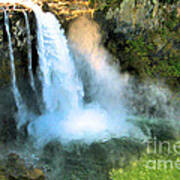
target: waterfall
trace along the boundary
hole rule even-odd
[[[45,111],[48,112],[62,111],[65,112],[73,108],[75,109],[79,107],[81,103],[83,94],[82,86],[77,77],[75,69],[72,58],[70,57],[66,39],[63,31],[60,27],[59,23],[55,16],[49,13],[43,13],[41,9],[37,6],[33,6],[33,10],[35,14],[37,22],[37,29],[38,49],[40,72],[40,78],[42,82],[43,92],[43,98],[45,106]]]
[[[73,22],[69,28],[68,43],[64,32],[54,14],[43,12],[40,7],[29,0],[25,1],[20,1],[20,5],[24,5],[32,10],[35,15],[37,26],[37,51],[39,60],[37,72],[38,76],[38,84],[41,83],[38,93],[41,92],[41,98],[36,93],[37,102],[31,103],[34,98],[28,102],[28,97],[26,103],[35,107],[29,108],[24,103],[22,97],[17,85],[13,49],[9,24],[9,20],[6,11],[4,11],[4,23],[8,38],[12,85],[12,89],[18,111],[16,119],[18,128],[26,124],[28,135],[33,137],[38,146],[42,146],[51,141],[57,139],[63,143],[68,143],[72,141],[82,141],[88,143],[107,140],[113,137],[132,136],[135,138],[145,139],[145,135],[138,126],[140,121],[144,122],[146,116],[148,121],[153,113],[152,119],[149,125],[153,127],[152,122],[159,125],[159,118],[166,119],[179,119],[179,113],[174,112],[174,107],[169,108],[170,96],[168,97],[169,92],[162,91],[158,86],[148,87],[152,85],[150,83],[142,87],[141,83],[138,88],[135,83],[129,82],[129,75],[122,75],[119,71],[119,66],[110,64],[111,55],[102,46],[100,33],[96,24],[82,19]],[[32,68],[32,50],[30,25],[27,14],[24,12],[26,31],[27,35],[28,63],[28,70],[31,88],[36,92],[36,88]],[[38,105],[41,113],[38,114],[36,109]],[[142,123],[142,130],[147,128]],[[172,122],[174,128],[177,123]],[[1,3],[8,0],[0,0]],[[146,131],[149,131],[149,126]],[[9,0],[14,2],[16,0]]]
[[[18,123],[19,127],[27,123],[27,120],[31,122],[28,123],[28,132],[30,136],[34,136],[39,146],[43,145],[56,138],[62,142],[69,142],[75,140],[82,140],[88,143],[95,141],[108,139],[115,135],[116,136],[121,136],[126,135],[129,130],[128,126],[125,121],[127,117],[122,104],[115,104],[111,101],[113,87],[109,86],[113,80],[115,86],[116,84],[118,90],[112,98],[116,100],[121,90],[120,81],[115,81],[119,78],[119,74],[113,73],[113,78],[108,78],[106,77],[111,74],[109,72],[104,78],[103,73],[94,73],[93,70],[91,74],[99,77],[98,82],[103,81],[103,83],[98,83],[92,79],[92,86],[89,88],[94,88],[98,95],[94,96],[91,102],[84,102],[84,86],[73,58],[70,53],[66,37],[63,30],[62,30],[58,21],[54,15],[50,13],[44,13],[38,5],[29,4],[35,14],[37,25],[37,49],[39,60],[39,66],[38,73],[42,89],[42,100],[43,105],[41,110],[42,114],[37,117],[37,115],[31,116],[29,112],[26,113],[27,108],[24,104],[17,86],[16,81],[14,61],[13,53],[7,15],[5,19],[6,27],[9,39],[9,46],[11,58],[12,73],[13,91],[20,114],[24,114],[27,116],[19,116]],[[32,53],[30,37],[30,30],[27,15],[24,13],[26,24],[28,43],[28,56],[29,62],[28,67],[32,88],[35,89],[34,79],[32,72]],[[109,71],[109,68],[104,68],[103,72]],[[99,64],[101,68],[102,63],[98,57]],[[97,87],[101,89],[101,91],[97,91]],[[108,79],[108,89],[106,87]],[[105,92],[110,90],[110,94]],[[102,98],[96,98],[100,96]],[[102,84],[103,86],[99,87]]]
[[[9,22],[8,15],[4,9],[4,19],[5,27],[7,34],[8,38],[9,52],[10,60],[11,74],[12,78],[11,76],[12,84],[12,90],[15,100],[16,105],[19,113],[24,111],[24,107],[23,102],[21,95],[17,86],[16,79],[15,65],[14,58],[12,43],[10,31],[9,26]]]
[[[32,51],[31,36],[30,27],[28,17],[26,12],[24,10],[23,14],[24,13],[26,28],[27,34],[27,38],[28,54],[28,59],[29,63],[28,66],[28,70],[30,78],[30,83],[31,87],[34,91],[36,94],[36,89],[34,81],[34,79],[32,71]]]
[[[89,103],[84,102],[83,98],[84,96],[84,90],[74,60],[70,54],[66,38],[63,31],[60,27],[59,23],[55,16],[50,13],[45,13],[37,6],[33,6],[33,10],[35,14],[37,23],[37,32],[38,48],[40,76],[42,87],[42,91],[43,101],[45,105],[45,108],[42,115],[37,118],[29,124],[28,129],[29,134],[35,137],[37,141],[37,145],[40,146],[52,140],[57,138],[62,142],[66,143],[73,140],[82,140],[88,143],[98,140],[102,140],[111,138],[113,134],[120,136],[127,135],[128,129],[125,122],[126,115],[119,115],[123,110],[119,111],[120,106],[116,107],[116,115],[114,115],[114,106],[108,112],[96,99]],[[102,101],[104,94],[101,94]],[[106,101],[107,105],[108,107],[108,101]]]
[[[106,133],[107,123],[107,114],[97,103],[85,105],[83,101],[84,92],[82,84],[78,77],[78,74],[74,64],[74,61],[70,54],[66,38],[63,31],[60,27],[59,23],[55,16],[50,13],[45,13],[37,6],[32,7],[33,11],[34,11],[37,23],[37,33],[39,62],[39,66],[40,72],[39,74],[42,85],[42,91],[43,103],[45,104],[45,108],[42,115],[30,123],[28,127],[28,131],[30,135],[35,136],[38,141],[38,145],[44,144],[51,140],[55,138],[60,138],[62,142],[63,140],[66,142],[73,140],[78,140],[83,139],[86,135],[92,140],[96,135],[96,138],[100,138],[100,133]]]

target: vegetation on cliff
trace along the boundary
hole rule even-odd
[[[101,25],[104,36],[103,42],[108,49],[120,62],[122,71],[127,71],[141,79],[151,78],[163,80],[175,89],[180,86],[180,49],[179,45],[180,33],[180,26],[179,5],[173,1],[160,2],[156,1],[158,5],[145,1],[130,1],[126,0],[123,2],[115,1],[115,6],[113,7],[110,2],[103,6],[102,11],[100,6],[97,12],[96,17]],[[103,12],[101,17],[101,11]]]
[[[119,64],[122,72],[127,72],[131,74],[143,84],[144,80],[151,79],[155,81],[163,81],[170,86],[172,90],[179,94],[180,84],[180,5],[178,0],[153,0],[149,1],[145,0],[92,0],[83,2],[88,2],[88,5],[77,6],[70,1],[62,7],[69,8],[71,12],[75,12],[79,8],[93,10],[94,16],[94,20],[99,23],[103,38],[102,43],[113,56],[113,60]],[[55,142],[50,143],[44,148],[39,163],[43,166],[47,166],[47,174],[55,179],[58,177],[69,180],[78,179],[92,179],[103,180],[111,178],[115,180],[126,179],[139,179],[140,175],[145,172],[143,178],[151,177],[153,179],[165,178],[169,176],[174,177],[180,174],[175,170],[155,172],[143,168],[143,162],[151,157],[145,155],[140,158],[140,156],[145,147],[134,139],[121,138],[99,143],[94,143],[90,145],[78,144],[72,144],[72,147],[65,147]],[[3,20],[3,13],[0,13],[0,20],[0,88],[0,139],[2,143],[8,143],[19,138],[14,115],[16,111],[13,98],[10,92],[10,69],[7,38],[4,34]],[[27,43],[25,25],[22,13],[14,12],[10,19],[13,46],[14,50],[17,79],[18,79],[18,87],[23,86],[22,79],[28,80],[27,61]],[[23,160],[15,154],[11,154],[5,161],[0,161],[0,179],[28,179],[40,180],[44,179],[44,175],[41,170],[34,168],[29,168],[25,167]],[[148,136],[147,127],[151,136],[161,140],[176,139],[177,135],[173,127],[169,125],[170,119],[166,121],[156,118],[150,117],[142,119],[142,117],[136,121],[136,125],[142,129]],[[36,74],[36,69],[38,64],[38,60],[36,46],[36,23],[33,13],[28,14],[31,23],[33,59],[33,73]],[[46,0],[44,1],[43,10],[55,13],[66,30],[71,22],[68,18],[69,14],[65,16],[58,14],[58,10],[54,4],[60,1],[51,0],[51,6],[49,6]],[[160,103],[168,104],[172,105],[170,100],[164,101],[160,97],[156,107],[153,104],[150,108],[152,116],[160,113],[166,116],[166,112],[158,110],[158,112],[154,110]],[[22,92],[24,96],[31,93],[26,86]],[[135,86],[137,94],[146,90],[139,89]],[[26,142],[26,131],[22,130],[24,138]],[[77,13],[72,19],[84,13]],[[172,160],[179,157],[171,155]],[[148,93],[142,100],[147,100]],[[145,108],[141,111],[144,116]],[[32,102],[36,100],[32,96]],[[141,105],[142,101],[136,101]],[[172,110],[169,108],[167,114]],[[160,156],[161,159],[167,156]],[[137,161],[138,157],[141,160]]]

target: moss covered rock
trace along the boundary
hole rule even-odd
[[[120,62],[122,71],[127,71],[131,74],[143,80],[149,78],[166,81],[164,82],[168,84],[174,89],[180,88],[180,65],[179,61],[180,57],[180,49],[179,42],[180,36],[179,32],[180,24],[180,17],[178,13],[179,4],[175,2],[172,4],[155,1],[146,1],[142,0],[132,1],[124,0],[123,2],[117,1],[114,2],[115,4],[119,2],[116,7],[106,5],[106,8],[99,8],[96,14],[95,19],[99,22],[103,36],[103,43],[107,48]]]

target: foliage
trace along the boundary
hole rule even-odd
[[[157,180],[161,179],[166,180],[177,180],[180,175],[180,173],[179,169],[175,167],[175,163],[180,161],[179,160],[179,154],[174,152],[172,153],[168,153],[167,148],[168,147],[164,147],[164,149],[162,153],[154,153],[156,154],[150,153],[144,153],[142,157],[137,161],[132,162],[131,165],[128,166],[124,168],[116,169],[112,169],[110,173],[110,175],[111,179],[116,180],[128,180],[126,179],[133,180]],[[148,162],[156,162],[156,167],[150,168],[152,164],[149,167]],[[161,166],[157,166],[159,162],[161,162]],[[168,164],[166,168],[166,164],[163,164],[164,162]],[[170,164],[171,162],[173,165],[172,167]]]
[[[178,2],[180,0],[160,0],[160,2],[165,3],[169,3],[170,4]]]
[[[173,50],[173,43],[171,39],[170,40],[171,35],[167,31],[162,32],[158,31],[156,32],[148,32],[147,34],[148,38],[146,39],[141,34],[133,39],[134,40],[127,40],[128,47],[125,49],[125,53],[130,55],[129,61],[133,64],[134,67],[139,67],[138,71],[140,75],[147,75],[151,77],[180,77],[180,63],[179,61],[180,55],[177,50]],[[161,33],[160,35],[158,34]],[[166,38],[168,37],[169,39]]]
[[[67,180],[72,179],[76,180],[78,179],[83,180],[90,179],[105,180],[110,178],[108,172],[113,168],[118,168],[126,165],[127,166],[132,159],[137,159],[140,155],[144,148],[144,144],[139,141],[132,138],[114,138],[104,142],[95,142],[89,145],[85,144],[81,142],[73,142],[66,146],[61,145],[57,142],[52,142],[45,146],[43,153],[41,156],[41,162],[44,166],[45,163],[50,169],[49,173],[50,179],[55,179],[57,178]]]
[[[178,17],[176,9],[171,9],[169,12],[168,8],[162,9],[162,18],[161,22],[157,28],[151,29],[142,29],[137,26],[134,32],[124,33],[118,34],[115,33],[108,36],[111,38],[106,41],[106,45],[110,52],[120,60],[122,71],[126,71],[127,70],[131,73],[138,76],[142,79],[144,79],[148,77],[153,78],[158,78],[168,79],[168,83],[173,87],[179,85],[180,85],[179,78],[180,80],[180,61],[179,63],[180,55],[179,45],[180,33],[180,29],[179,25],[180,21],[180,17]]]
[[[96,4],[98,5],[98,9],[102,10],[106,9],[107,10],[109,8],[115,8],[119,7],[119,5],[125,0],[89,0],[93,6],[94,5]],[[171,4],[176,3],[180,0],[159,0],[160,3]],[[135,3],[137,3],[141,2],[141,0],[135,0]],[[155,4],[153,3],[157,1],[158,0],[156,0],[151,0],[151,3]]]
[[[91,0],[91,2],[94,6],[95,4],[99,6],[96,8],[102,11],[103,10],[107,10],[109,8],[115,8],[120,5],[120,3],[124,0]]]

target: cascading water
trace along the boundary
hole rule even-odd
[[[9,26],[8,14],[7,14],[5,10],[4,11],[4,16],[5,24],[6,32],[8,37],[9,53],[11,64],[11,74],[12,78],[11,76],[12,80],[12,89],[14,96],[17,108],[20,110],[22,105],[22,98],[19,91],[17,86],[16,83],[16,77],[15,68],[14,57],[12,44],[10,31]]]
[[[88,125],[97,130],[96,123],[97,119],[101,120],[105,118],[105,113],[101,109],[101,113],[93,109],[89,110],[83,108],[83,93],[82,85],[78,78],[73,61],[69,53],[69,50],[67,45],[67,41],[64,35],[63,30],[60,30],[59,24],[57,19],[53,15],[49,13],[43,13],[38,7],[34,7],[33,9],[36,16],[38,29],[38,48],[40,71],[40,77],[42,82],[43,94],[43,99],[45,106],[44,115],[30,124],[29,128],[29,132],[32,134],[49,139],[49,138],[62,137],[66,139],[68,135],[71,140],[73,135],[78,134],[79,129],[80,134],[85,133],[80,130],[85,125],[84,129],[85,128],[89,128]],[[86,125],[87,120],[88,116],[91,116],[92,120],[90,124]],[[103,129],[104,125],[98,124],[99,128]],[[46,137],[42,134],[46,133]]]
[[[92,84],[96,85],[89,87],[92,91],[91,95],[94,96],[91,102],[84,102],[84,88],[82,79],[79,75],[78,69],[74,62],[73,58],[70,54],[66,38],[63,31],[60,27],[58,20],[50,13],[44,13],[39,6],[35,5],[30,1],[26,1],[24,4],[32,9],[35,15],[37,24],[37,48],[39,59],[39,76],[42,86],[42,96],[43,104],[40,117],[31,116],[23,102],[23,100],[16,85],[16,81],[14,61],[12,46],[10,36],[9,29],[7,28],[9,35],[9,44],[11,55],[13,78],[13,86],[14,94],[18,108],[21,114],[18,119],[18,128],[28,123],[28,133],[37,139],[37,144],[41,146],[52,140],[57,138],[62,142],[68,142],[74,140],[82,140],[88,143],[94,141],[108,139],[113,136],[118,136],[128,135],[129,128],[132,126],[125,121],[128,117],[122,102],[119,102],[120,98],[118,97],[122,89],[122,82],[118,72],[114,71],[112,67],[107,65],[100,51],[100,56],[91,56],[99,62],[99,67],[104,70],[98,72],[96,68],[96,62],[91,63],[92,67],[91,74],[95,77],[91,79]],[[32,71],[32,54],[30,34],[30,29],[27,14],[24,12],[27,34],[28,56],[29,63],[28,68],[32,89],[36,90]],[[113,80],[117,82],[113,84],[116,92],[114,95],[110,84]],[[94,86],[102,86],[100,91]],[[8,28],[7,19],[6,19],[6,25]],[[109,74],[113,74],[109,78]]]
[[[28,58],[29,62],[28,66],[28,70],[30,78],[30,84],[35,93],[36,93],[36,89],[33,75],[32,70],[32,51],[31,36],[30,27],[28,17],[26,12],[24,12],[25,21],[27,34],[27,38],[28,54]]]
[[[68,142],[74,140],[82,140],[88,143],[94,141],[108,139],[113,136],[118,136],[129,135],[129,130],[133,127],[128,123],[126,121],[127,115],[123,107],[121,102],[117,102],[117,97],[122,89],[121,80],[116,81],[116,94],[112,96],[116,103],[112,102],[111,101],[113,89],[109,87],[109,89],[101,91],[101,98],[95,98],[92,102],[87,103],[83,100],[84,90],[78,75],[77,69],[75,66],[73,58],[70,55],[69,50],[64,32],[60,28],[58,21],[52,13],[43,13],[39,7],[35,6],[32,9],[36,16],[38,36],[38,49],[40,72],[40,77],[42,84],[43,99],[45,106],[43,113],[43,115],[31,122],[27,131],[38,139],[38,145],[42,145],[53,139],[57,138],[64,142]],[[108,65],[104,66],[105,61],[102,61],[103,69],[108,72],[104,78],[101,71],[99,77],[99,81],[103,81],[103,84],[102,88],[106,88],[105,83],[107,79],[107,75],[110,75]],[[120,78],[118,72],[111,70],[113,74],[112,78],[108,78],[108,87],[109,83]],[[99,86],[102,83],[98,84],[95,82],[94,84]],[[96,97],[100,97],[100,91],[99,93]],[[132,135],[135,136],[136,132]],[[138,134],[141,131],[137,131]]]
[[[75,69],[71,58],[69,55],[69,51],[67,47],[67,42],[62,30],[60,28],[58,21],[52,14],[48,13],[43,13],[39,7],[33,8],[33,9],[36,16],[38,29],[38,50],[40,69],[40,77],[42,82],[43,88],[43,98],[45,105],[45,112],[52,112],[60,110],[66,112],[73,108],[75,109],[79,107],[81,103],[83,94],[81,83],[77,80]]]
[[[24,116],[19,117],[18,126],[19,127],[29,122],[28,130],[29,134],[35,137],[38,141],[39,145],[45,144],[53,139],[57,138],[64,142],[68,142],[74,140],[83,140],[87,142],[91,142],[97,140],[103,140],[110,137],[114,134],[117,136],[127,135],[128,128],[125,120],[127,116],[121,103],[114,103],[114,100],[118,102],[117,97],[122,89],[121,81],[117,81],[116,84],[117,94],[113,96],[113,101],[111,101],[112,95],[112,89],[109,85],[109,83],[119,78],[119,74],[112,70],[113,74],[112,78],[108,78],[109,73],[108,72],[111,68],[106,65],[104,60],[99,62],[107,73],[105,77],[103,77],[103,71],[98,73],[92,70],[98,77],[98,83],[94,81],[94,85],[103,85],[100,92],[94,87],[89,87],[99,94],[95,95],[91,102],[84,102],[84,87],[80,79],[77,67],[75,66],[74,61],[70,54],[66,38],[63,31],[60,27],[58,20],[50,13],[44,13],[39,6],[35,5],[28,0],[25,5],[31,7],[35,15],[37,24],[37,48],[39,59],[39,76],[42,86],[42,98],[44,106],[41,110],[41,116],[34,118],[29,124],[30,117]],[[35,90],[35,86],[32,71],[32,53],[30,35],[30,29],[27,14],[24,12],[27,33],[28,49],[28,56],[29,62],[28,67],[32,89]],[[11,53],[12,57],[11,57],[13,77],[13,85],[14,93],[19,109],[22,109],[22,114],[26,112],[24,104],[16,85],[16,81],[13,52]],[[11,51],[12,51],[11,39],[9,39],[9,44]],[[105,86],[107,79],[108,81],[108,90]],[[7,17],[6,19],[6,26],[7,24]],[[92,67],[95,65],[93,62]]]
[[[11,36],[9,26],[9,22],[8,15],[4,9],[4,21],[7,35],[8,39],[9,50],[10,62],[11,72],[12,86],[12,90],[15,100],[15,101],[17,108],[17,116],[19,127],[26,122],[26,108],[20,93],[17,85],[16,78],[15,66],[14,57],[13,49],[12,44]]]
[[[131,128],[130,124],[126,122],[127,114],[120,99],[119,95],[122,89],[123,82],[120,77],[119,74],[106,64],[103,56],[91,56],[98,59],[99,64],[99,68],[103,70],[98,72],[98,69],[92,70],[91,74],[95,73],[94,78],[90,79],[95,86],[90,87],[92,91],[91,95],[93,96],[92,101],[88,103],[84,101],[84,88],[79,76],[78,70],[74,63],[74,61],[70,54],[66,38],[63,31],[60,27],[58,20],[50,13],[46,13],[42,12],[41,8],[29,2],[27,6],[31,7],[35,15],[37,24],[37,48],[39,59],[39,78],[42,84],[42,96],[44,107],[41,109],[42,115],[33,119],[28,126],[28,133],[36,138],[38,145],[42,145],[52,140],[57,138],[64,142],[68,142],[74,140],[82,140],[89,143],[90,142],[98,140],[103,140],[114,136],[119,136],[128,135],[129,128]],[[29,64],[28,68],[30,76],[31,85],[34,90],[35,86],[32,71],[32,52],[30,38],[30,31],[28,19],[26,14],[24,14],[25,18],[28,40],[28,54]],[[12,50],[11,39],[9,39],[9,44],[12,57],[11,57],[13,77],[13,88],[17,103],[19,107],[24,107],[22,99],[16,85],[15,69],[14,64],[14,59]],[[21,116],[18,121],[18,125],[19,127],[25,124],[29,121],[29,117]],[[92,68],[96,68],[96,62],[91,62]],[[102,86],[100,91],[97,91],[96,86]],[[110,84],[115,81],[112,88]],[[113,88],[115,88],[115,94],[113,94]],[[7,17],[6,19],[6,27],[7,25]]]
[[[131,78],[129,74],[123,74],[119,72],[119,65],[114,65],[109,63],[112,58],[102,45],[99,31],[93,21],[83,17],[78,18],[71,23],[67,32],[68,42],[56,18],[50,13],[45,13],[36,5],[31,3],[28,5],[33,10],[36,18],[37,26],[37,30],[35,36],[37,44],[37,51],[39,59],[36,73],[39,77],[33,76],[32,60],[37,59],[31,55],[36,54],[34,47],[34,38],[32,45],[30,26],[27,14],[24,11],[27,43],[28,73],[29,77],[27,81],[20,83],[16,77],[15,66],[16,58],[13,57],[14,33],[11,38],[8,20],[8,16],[5,11],[5,24],[8,37],[11,64],[12,88],[16,104],[18,108],[17,126],[22,127],[23,133],[27,133],[28,138],[18,141],[21,133],[17,133],[17,140],[10,147],[11,155],[9,159],[18,157],[15,154],[20,154],[25,160],[27,166],[31,168],[30,160],[36,168],[42,167],[48,179],[77,179],[82,177],[84,179],[108,179],[107,174],[110,168],[115,168],[128,163],[132,159],[139,156],[144,147],[141,142],[146,140],[146,138],[157,137],[161,142],[161,138],[174,138],[179,127],[179,115],[174,110],[174,104],[170,102],[172,96],[170,92],[164,88],[160,89],[160,85],[151,85],[152,82],[142,83]],[[24,33],[17,33],[18,37],[14,40],[24,37]],[[21,54],[15,50],[15,57]],[[12,26],[17,18],[12,19]],[[21,48],[20,51],[24,56],[24,52]],[[40,176],[42,172],[37,170]],[[6,142],[11,142],[8,138]],[[11,32],[18,32],[18,27],[17,30]],[[21,26],[25,23],[19,23]],[[138,138],[139,141],[133,138]],[[59,141],[58,143],[52,140]]]
[[[39,76],[42,86],[42,95],[43,105],[41,109],[41,115],[31,118],[26,113],[26,109],[16,83],[15,69],[13,52],[7,14],[5,13],[5,22],[9,45],[11,63],[13,92],[18,110],[21,114],[18,120],[18,127],[28,123],[28,131],[29,135],[34,136],[39,146],[43,145],[54,139],[58,139],[62,142],[69,142],[75,140],[82,140],[88,143],[94,141],[108,139],[112,137],[128,136],[132,135],[144,138],[144,135],[140,130],[126,120],[134,117],[134,113],[129,113],[124,96],[126,90],[127,78],[119,73],[114,67],[108,64],[108,54],[100,44],[100,38],[97,34],[96,30],[89,33],[91,27],[93,28],[92,24],[88,25],[86,21],[83,27],[88,27],[84,30],[80,25],[80,31],[76,25],[72,33],[72,37],[69,38],[70,46],[73,53],[73,59],[70,53],[66,38],[63,31],[60,27],[58,20],[50,13],[46,13],[42,12],[41,8],[29,1],[25,1],[26,5],[32,9],[35,15],[37,24],[37,48],[39,59]],[[26,23],[28,46],[28,55],[29,63],[28,67],[32,89],[36,90],[32,71],[32,53],[30,35],[30,29],[27,14],[24,14]],[[86,93],[85,89],[88,89],[90,100],[86,100]],[[88,33],[88,38],[86,42],[86,33]],[[131,96],[136,96],[133,92]],[[81,18],[80,23],[84,22]],[[164,109],[168,107],[167,105]]]

